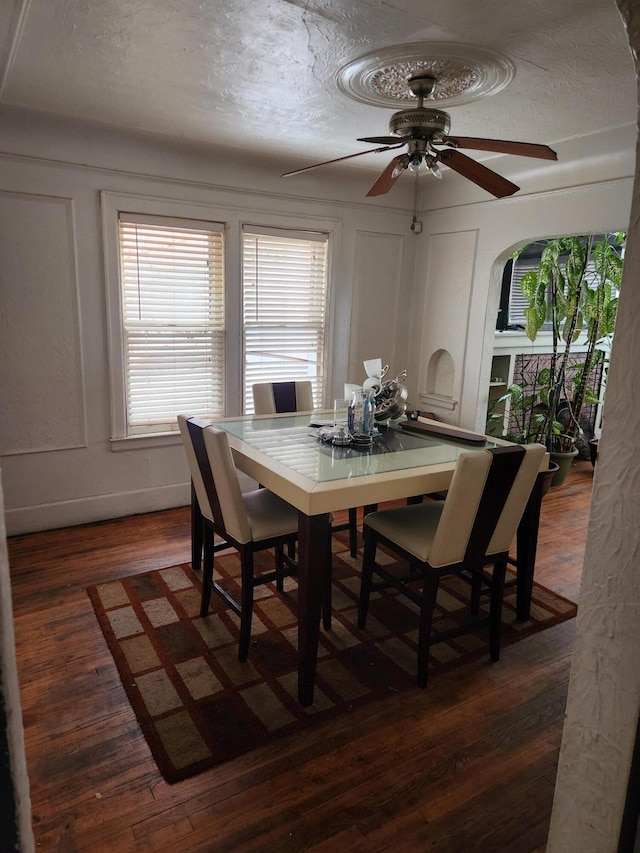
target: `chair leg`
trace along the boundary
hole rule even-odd
[[[277,576],[276,579],[276,587],[279,592],[283,592],[284,588],[283,577],[284,564],[283,555],[284,552],[283,545],[275,545],[275,568]]]
[[[348,510],[349,530],[350,554],[352,558],[357,558],[358,542],[358,531],[357,512],[357,508],[351,508]]]
[[[191,486],[191,539],[192,543],[191,556],[192,571],[199,572],[201,567],[204,533],[204,524],[194,487],[192,481]]]
[[[243,546],[240,552],[241,562],[241,598],[240,631],[238,657],[239,661],[245,661],[248,656],[251,632],[254,581],[253,558],[253,552],[250,546]]]
[[[482,578],[480,574],[473,571],[471,581],[470,613],[473,617],[479,614],[480,604],[482,585]]]
[[[358,621],[358,629],[365,629],[375,562],[377,544],[377,539],[374,532],[369,528],[364,527],[364,545],[363,560],[361,574],[361,584],[359,600]]]
[[[205,618],[208,613],[213,582],[214,564],[214,557],[215,553],[214,546],[214,533],[212,529],[207,526],[203,526],[204,554],[202,580],[202,590],[200,612],[200,617]]]
[[[492,578],[490,602],[490,654],[491,660],[495,662],[499,660],[500,656],[500,648],[502,621],[502,608],[504,587],[507,563],[507,554],[499,556],[494,565]]]
[[[436,602],[439,583],[439,576],[427,566],[425,572],[420,617],[418,649],[417,683],[420,688],[426,688],[428,679],[428,666],[430,642],[432,629],[433,613]]]

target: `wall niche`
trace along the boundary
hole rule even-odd
[[[455,409],[457,402],[453,396],[455,384],[455,368],[452,356],[446,349],[439,349],[431,355],[427,366],[426,383],[426,392],[421,395],[421,400],[436,411],[440,409],[450,413]]]

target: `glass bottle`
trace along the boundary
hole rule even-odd
[[[351,435],[361,434],[363,431],[363,419],[364,397],[364,393],[362,389],[357,389],[353,391],[351,410],[352,408],[351,429]]]
[[[375,428],[375,403],[373,391],[372,389],[365,389],[362,412],[362,433],[371,436],[374,434]]]

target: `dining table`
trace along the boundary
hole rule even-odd
[[[423,495],[446,492],[452,477],[458,455],[467,450],[502,445],[505,441],[419,417],[414,424],[405,420],[380,425],[370,447],[332,444],[332,413],[322,412],[233,417],[210,420],[213,426],[226,431],[236,467],[298,509],[298,702],[305,707],[313,703],[314,688],[323,596],[331,570],[331,538],[329,532],[333,513],[353,507],[364,507],[366,512],[385,502],[406,499],[420,500]],[[542,490],[539,477],[518,529],[516,571],[517,619],[525,622],[529,615]]]

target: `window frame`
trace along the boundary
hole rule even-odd
[[[240,234],[242,259],[241,271],[242,291],[242,330],[243,334],[242,355],[242,377],[243,410],[245,414],[253,413],[250,385],[246,385],[247,326],[245,322],[247,272],[244,265],[245,253],[245,237],[252,236],[313,243],[323,246],[325,271],[323,315],[321,322],[322,334],[318,337],[322,354],[319,376],[312,376],[299,372],[295,376],[273,375],[255,376],[251,382],[303,380],[309,378],[314,389],[314,401],[317,405],[323,397],[327,379],[329,312],[330,273],[331,265],[331,235],[325,231],[313,230],[306,228],[278,228],[271,226],[259,226],[243,223]],[[268,324],[263,322],[260,327],[266,328]],[[312,328],[314,324],[308,323],[308,329]]]
[[[227,349],[226,342],[224,299],[226,287],[225,262],[225,223],[134,213],[120,211],[119,216],[119,277],[122,314],[123,362],[128,378],[125,383],[127,422],[127,433],[130,437],[176,431],[176,416],[187,409],[199,416],[223,414],[215,400],[224,401],[224,374],[217,376],[214,364],[223,360]],[[171,394],[193,400],[200,395],[200,385],[193,385],[194,370],[205,373],[209,399],[202,395],[201,408],[183,404]],[[188,268],[190,289],[180,290],[175,274],[184,276]],[[161,413],[156,409],[154,397],[163,390]],[[175,381],[172,375],[177,368],[181,377]],[[160,413],[167,415],[160,422],[156,419]]]

